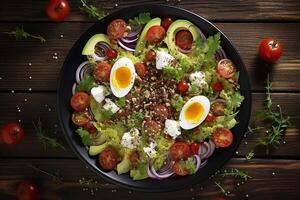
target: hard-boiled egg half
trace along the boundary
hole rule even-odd
[[[115,96],[119,98],[123,97],[129,93],[133,86],[136,74],[134,65],[132,61],[128,58],[124,57],[122,57],[115,62],[111,70],[110,77],[110,87],[112,92]]]
[[[207,115],[208,115],[210,108],[210,103],[208,98],[204,96],[200,95],[201,96],[195,96],[188,100],[184,105],[180,113],[179,119],[181,128],[186,129],[186,130],[194,128],[203,122]]]

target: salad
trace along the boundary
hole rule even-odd
[[[72,121],[76,128],[76,132],[86,147],[90,156],[97,157],[97,166],[104,171],[114,170],[119,174],[128,173],[133,180],[139,180],[148,178],[163,179],[175,176],[184,176],[194,174],[208,162],[208,158],[212,156],[216,148],[221,149],[231,146],[234,136],[230,129],[238,123],[235,118],[244,97],[240,94],[238,81],[239,73],[235,65],[226,55],[220,44],[220,33],[206,37],[198,27],[188,20],[168,18],[151,18],[149,13],[142,13],[130,20],[118,19],[111,21],[107,27],[107,33],[100,33],[93,36],[88,40],[82,51],[82,55],[86,56],[88,60],[79,65],[76,72],[76,82],[72,88],[73,95],[69,101],[73,110]]]

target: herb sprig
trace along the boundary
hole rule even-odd
[[[246,158],[247,162],[248,161],[252,159],[254,156],[254,152],[255,151],[251,150],[247,153]]]
[[[33,35],[25,31],[24,31],[23,27],[16,27],[15,30],[8,32],[2,32],[5,34],[10,35],[8,36],[13,37],[17,40],[19,40],[31,38],[41,40],[39,41],[44,42],[46,41],[45,38],[40,35]]]
[[[223,194],[227,194],[226,190],[224,189],[220,182],[214,182],[215,184],[220,190]]]
[[[103,18],[109,14],[105,12],[105,11],[97,9],[96,7],[92,5],[88,5],[86,0],[80,0],[82,4],[82,7],[80,7],[80,10],[88,14],[89,17],[98,19],[99,20]]]
[[[44,174],[50,177],[53,182],[57,184],[61,184],[63,180],[63,177],[58,173],[60,172],[54,172],[54,173],[46,171],[34,165],[30,164],[28,164],[28,168],[29,167],[40,173]]]
[[[147,23],[151,20],[150,13],[148,12],[144,13],[146,12],[142,13],[139,13],[139,15],[135,17],[134,18],[129,20],[129,23],[134,26],[138,26],[143,25]]]
[[[252,177],[248,175],[248,173],[235,168],[232,169],[228,171],[229,170],[223,170],[225,171],[219,174],[219,175],[223,177],[233,177],[241,179],[245,181],[246,181],[250,178],[252,178]]]

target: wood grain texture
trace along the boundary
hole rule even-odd
[[[288,199],[300,199],[299,189],[300,173],[300,162],[296,160],[267,160],[255,159],[250,162],[246,162],[241,159],[232,159],[225,165],[225,169],[238,168],[247,172],[252,178],[237,188],[237,184],[242,182],[233,178],[224,178],[214,177],[202,183],[186,189],[172,192],[158,193],[145,193],[132,191],[118,187],[103,180],[90,170],[86,168],[80,160],[74,159],[62,159],[58,160],[40,159],[0,159],[0,168],[6,174],[2,174],[0,178],[0,198],[8,200],[15,198],[15,189],[20,181],[24,179],[34,180],[38,185],[40,192],[40,199],[58,199],[56,200],[69,199],[75,200],[84,199],[117,199],[121,197],[124,199],[164,199],[168,200],[181,199],[210,199],[217,196],[222,196],[221,192],[214,184],[215,181],[221,182],[224,188],[232,193],[226,199],[234,200],[247,199],[245,196],[248,194],[249,198],[258,200],[269,199],[280,200],[288,197]],[[34,164],[40,168],[49,172],[53,172],[58,170],[63,178],[63,183],[58,185],[52,182],[49,176],[38,173],[29,167],[28,163]],[[88,178],[95,178],[99,183],[94,187],[95,195],[91,195],[90,191],[83,191],[83,187],[79,184],[79,180],[83,177]],[[275,176],[271,175],[274,171]],[[95,190],[97,186],[98,191]]]
[[[0,42],[1,46],[6,48],[0,48],[0,82],[0,91],[21,90],[26,92],[30,88],[34,91],[55,91],[59,72],[65,57],[73,44],[80,36],[93,23],[62,23],[58,24],[44,23],[30,23],[24,25],[24,29],[32,33],[43,35],[47,39],[46,43],[41,43],[35,40],[17,41],[8,38],[8,35],[0,34]],[[215,25],[221,29],[232,41],[244,60],[251,82],[251,86],[254,91],[262,91],[264,86],[263,81],[265,75],[268,71],[272,72],[272,77],[273,87],[275,91],[300,91],[300,53],[300,45],[300,26],[296,23],[216,23]],[[270,69],[260,62],[257,56],[257,49],[261,40],[270,36],[278,38],[284,45],[284,53],[280,60]],[[0,30],[7,31],[21,24],[13,23],[0,23]],[[54,53],[57,53],[59,59],[53,59]],[[59,38],[62,33],[64,38]],[[30,75],[33,79],[28,79]],[[31,66],[27,65],[32,62]]]
[[[248,0],[239,1],[235,0],[224,1],[218,0],[183,0],[179,3],[175,0],[169,0],[168,3],[164,0],[150,1],[152,0],[113,0],[109,1],[101,0],[90,0],[89,2],[98,8],[104,9],[109,12],[113,12],[121,8],[128,7],[140,4],[145,4],[149,3],[175,5],[190,10],[210,20],[227,21],[274,21],[300,21],[300,2],[296,0],[288,0],[284,1],[276,0],[269,0],[265,1],[261,0],[254,1]],[[0,21],[48,21],[44,10],[47,4],[47,1],[40,1],[29,0],[25,1],[3,1],[3,2],[0,8]],[[94,21],[88,17],[79,11],[79,7],[80,5],[79,0],[70,0],[71,10],[71,15],[65,20],[70,21]],[[119,4],[117,8],[115,8],[115,3]]]
[[[62,158],[69,157],[76,157],[66,142],[59,126],[59,123],[57,117],[55,101],[55,93],[42,94],[38,93],[20,93],[10,94],[2,93],[0,96],[0,118],[3,123],[13,121],[18,121],[20,118],[25,129],[26,136],[24,141],[19,145],[13,148],[0,145],[0,157],[49,157],[53,158],[58,157]],[[273,93],[272,97],[275,104],[280,104],[284,112],[290,116],[293,125],[289,128],[288,128],[284,137],[285,144],[283,144],[277,149],[272,150],[270,154],[266,155],[265,149],[256,146],[257,139],[265,134],[262,130],[259,134],[251,135],[244,139],[239,147],[237,156],[245,156],[251,149],[255,149],[255,156],[262,157],[275,157],[296,158],[300,158],[300,146],[299,142],[300,138],[300,115],[299,117],[300,109],[298,105],[300,98],[300,94],[296,93]],[[63,142],[66,147],[65,151],[59,149],[54,151],[50,148],[46,152],[38,142],[32,124],[32,120],[36,120],[39,116],[43,122],[48,134]],[[254,120],[255,113],[261,106],[266,95],[262,94],[254,93],[253,96],[252,117],[251,121]],[[22,111],[18,113],[17,104]],[[28,99],[25,103],[24,99]]]

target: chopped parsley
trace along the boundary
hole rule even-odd
[[[184,104],[184,101],[182,96],[178,95],[176,96],[174,96],[171,100],[171,104],[173,108],[175,108],[176,111],[180,112]]]
[[[87,74],[83,76],[83,78],[79,84],[76,88],[75,91],[77,92],[84,91],[89,93],[91,89],[95,86],[97,86],[97,85],[94,78],[90,75]]]
[[[139,15],[135,17],[133,18],[135,19],[130,19],[129,22],[131,25],[136,26],[143,25],[147,23],[151,20],[150,13],[148,12],[141,12],[143,13],[139,13]]]

